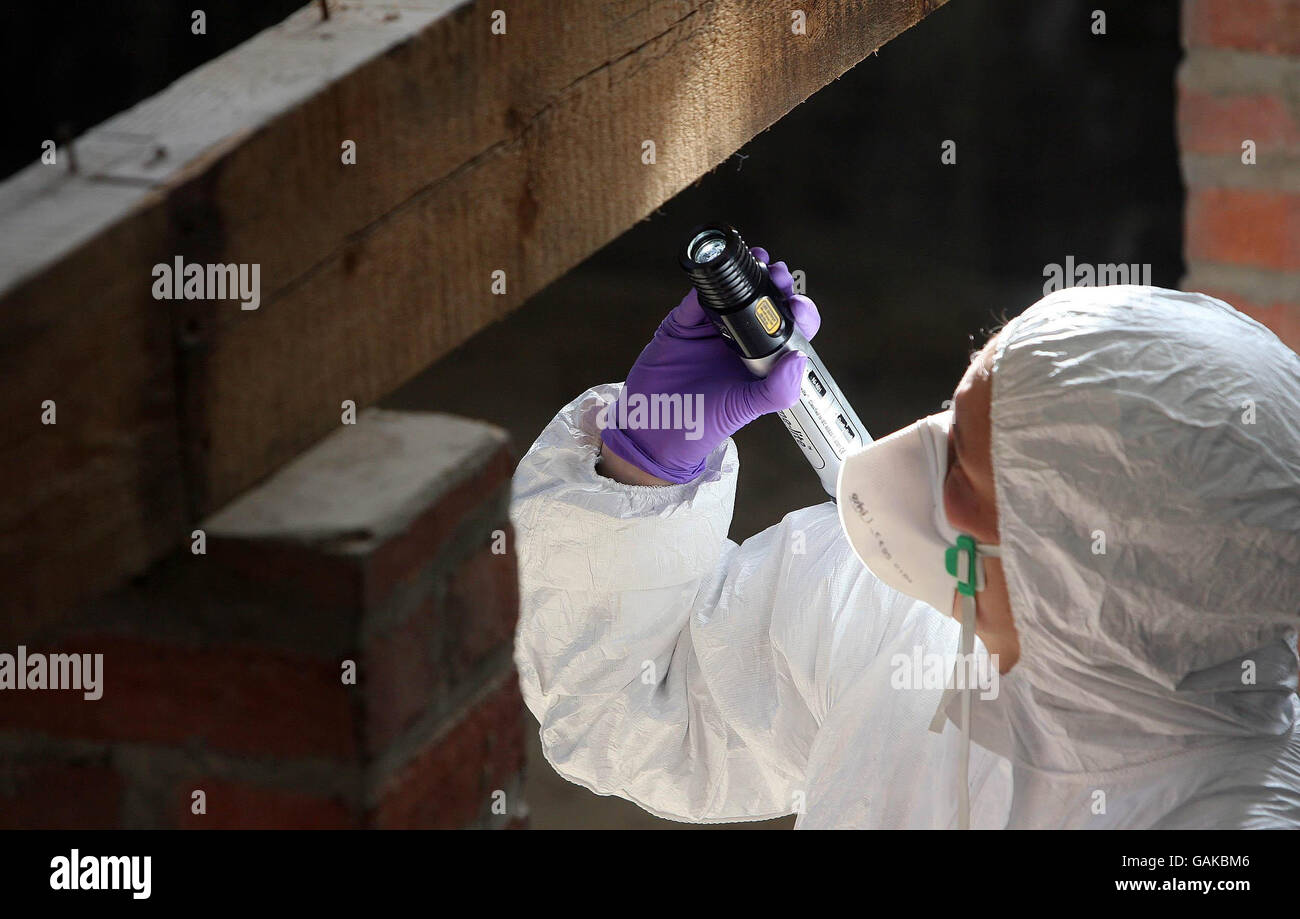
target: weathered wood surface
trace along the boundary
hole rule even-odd
[[[847,0],[803,3],[808,34],[793,35],[789,7],[736,0],[551,0],[526,3],[336,1],[326,23],[313,4],[76,141],[80,172],[36,164],[0,186],[0,366],[5,396],[0,434],[0,563],[7,572],[3,623],[30,632],[75,600],[102,592],[182,540],[194,521],[226,503],[339,425],[341,401],[371,404],[634,224],[811,95],[937,6],[936,0]],[[241,311],[238,301],[154,300],[152,268],[178,256],[189,262],[260,264],[261,308]],[[58,425],[40,424],[41,401],[57,402]],[[357,142],[356,165],[341,163],[342,141]],[[491,33],[492,10],[506,11],[506,34]],[[490,292],[495,269],[506,271],[506,295]],[[645,140],[655,143],[656,163],[642,162]]]

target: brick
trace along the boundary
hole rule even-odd
[[[493,790],[505,789],[524,767],[523,703],[513,668],[455,723],[434,738],[403,767],[390,776],[379,791],[378,803],[370,815],[370,823],[377,828],[461,828],[471,823],[490,804]]]
[[[367,752],[378,753],[414,723],[436,695],[435,638],[439,628],[438,604],[435,597],[428,597],[402,622],[371,637],[364,651],[360,682],[366,702],[365,738]]]
[[[332,552],[321,546],[301,545],[279,540],[245,540],[215,537],[209,540],[208,557],[216,565],[256,585],[271,602],[308,603],[320,609],[356,612],[362,605],[364,572],[360,560]]]
[[[378,631],[367,640],[361,680],[366,700],[366,750],[378,754],[428,710],[455,694],[483,659],[511,643],[518,612],[517,568],[513,554],[493,555],[490,543],[463,561],[447,575],[444,589],[424,598],[412,613],[396,624]],[[501,528],[509,533],[509,524],[502,521]]]
[[[1300,268],[1300,195],[1268,191],[1213,188],[1192,188],[1188,193],[1186,227],[1188,258],[1260,267],[1278,270],[1295,270]]]
[[[1300,0],[1183,0],[1183,42],[1189,47],[1205,47],[1260,51],[1273,54],[1300,54]]]
[[[1257,160],[1263,160],[1273,153],[1300,153],[1300,123],[1280,95],[1212,94],[1183,88],[1178,94],[1178,115],[1180,144],[1184,152],[1241,155],[1243,141],[1249,139],[1255,141]]]
[[[196,648],[116,635],[85,634],[71,637],[54,649],[28,649],[103,653],[102,698],[88,702],[79,691],[19,690],[0,692],[0,728],[103,741],[130,741],[169,744],[205,743],[214,750],[255,755],[353,757],[356,749],[350,688],[341,683],[340,662],[284,652],[230,645]]]
[[[103,829],[118,826],[124,783],[114,770],[104,765],[71,763],[47,759],[32,761],[10,761],[0,764],[0,829]]]
[[[433,506],[413,520],[407,528],[376,548],[366,563],[366,606],[370,609],[378,608],[403,584],[410,581],[444,548],[455,531],[468,515],[483,505],[488,498],[509,482],[514,464],[509,449],[503,446],[492,454],[477,472],[442,496]]]
[[[519,608],[517,566],[513,552],[501,555],[493,554],[490,546],[486,546],[465,561],[448,579],[444,624],[452,651],[443,660],[452,679],[458,679],[494,650],[512,641]],[[513,546],[513,533],[507,525],[502,526],[507,531],[506,546]]]
[[[480,422],[431,413],[396,412],[371,409],[362,413],[357,424],[336,432],[281,471],[204,522],[214,558],[246,578],[264,578],[325,607],[374,610],[385,604],[396,590],[426,570],[470,515],[507,488],[514,464],[504,432]]]
[[[174,825],[183,829],[341,829],[358,828],[359,820],[345,801],[337,797],[318,796],[289,790],[263,787],[205,776],[179,786],[175,804],[178,817]],[[192,791],[200,789],[206,793],[206,814],[194,814],[192,810]]]
[[[104,768],[50,771],[47,786],[78,803],[67,787],[82,774],[96,799],[82,808],[88,825],[166,824],[189,827],[345,827],[383,820],[389,826],[504,826],[508,817],[483,818],[498,787],[516,797],[523,765],[522,705],[513,671],[506,677],[518,601],[514,557],[490,554],[490,531],[509,528],[505,512],[514,462],[503,432],[483,423],[437,415],[371,411],[356,430],[339,432],[202,525],[209,535],[207,556],[179,553],[132,586],[78,610],[45,644],[31,636],[29,651],[103,654],[103,697],[89,702],[78,690],[0,692],[0,730],[97,744],[130,744],[114,753],[125,779]],[[0,806],[41,779],[4,782],[0,765]],[[358,685],[342,685],[340,663],[347,656],[358,660]],[[190,794],[196,786],[207,792],[207,814],[192,815]],[[8,819],[25,824],[37,819],[15,806]],[[388,784],[385,798],[372,792],[376,774]],[[313,777],[302,786],[283,777],[299,773]],[[191,780],[193,762],[203,762],[204,777]]]
[[[1300,302],[1252,300],[1237,292],[1206,287],[1203,292],[1223,300],[1270,329],[1291,349],[1300,353]]]

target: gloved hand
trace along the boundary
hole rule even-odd
[[[759,416],[792,407],[797,401],[808,358],[794,351],[781,357],[767,378],[756,378],[705,316],[694,288],[665,319],[629,371],[624,390],[629,409],[621,413],[615,405],[609,406],[602,435],[605,448],[649,474],[677,484],[690,481],[703,471],[706,458],[728,437]],[[784,261],[769,265],[770,277],[788,301],[799,330],[810,340],[821,326],[816,304],[804,295],[792,295],[793,280]],[[685,423],[667,427],[649,411],[655,394],[680,394]],[[750,247],[756,258],[767,264],[769,256],[761,247]],[[633,411],[639,397],[646,410],[640,424]]]

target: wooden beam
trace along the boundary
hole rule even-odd
[[[819,89],[937,6],[943,0],[822,0],[803,3],[808,34],[794,34],[790,9],[736,0],[551,0],[531,3],[351,0],[331,3],[328,22],[314,3],[76,141],[80,171],[36,164],[0,187],[0,366],[6,392],[0,436],[0,476],[10,494],[0,507],[0,558],[13,576],[3,603],[29,628],[73,600],[101,592],[184,538],[188,528],[334,429],[345,398],[363,407],[386,394],[644,217]],[[245,311],[235,300],[154,300],[152,266],[184,262],[260,265],[261,306]],[[58,425],[40,424],[41,401],[57,402]],[[356,165],[342,163],[341,144],[356,141]],[[492,271],[505,271],[506,293],[492,293]],[[505,34],[492,31],[494,8],[505,12]],[[654,141],[655,162],[643,162],[644,142]]]

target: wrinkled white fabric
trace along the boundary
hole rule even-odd
[[[515,476],[512,509],[522,598],[515,655],[525,700],[539,722],[545,757],[561,775],[598,793],[619,795],[664,818],[701,822],[742,821],[799,813],[799,827],[956,826],[957,802],[953,794],[933,794],[933,782],[954,789],[960,744],[954,724],[937,735],[926,730],[948,671],[932,689],[890,690],[893,654],[955,648],[958,623],[883,585],[861,565],[844,539],[833,502],[800,510],[739,546],[727,539],[738,466],[735,447],[729,440],[709,458],[704,474],[689,484],[660,487],[624,486],[594,472],[600,443],[594,415],[619,389],[608,384],[591,390],[563,409],[521,461]],[[975,802],[973,826],[995,827],[1005,822],[1009,771],[1004,762],[977,749],[971,763],[972,787],[1002,787]]]
[[[1021,646],[1020,662],[1003,678],[999,700],[976,707],[975,739],[1009,756],[1016,767],[1011,826],[1300,826],[1300,747],[1296,641],[1300,615],[1300,359],[1263,326],[1206,295],[1127,285],[1066,289],[1043,299],[1009,324],[993,357],[992,444],[1003,565]]]
[[[972,590],[984,590],[984,557],[1000,555],[1000,546],[979,545],[968,533],[965,539],[949,524],[944,507],[943,494],[953,410],[923,418],[846,456],[838,475],[836,490],[841,527],[859,560],[885,584],[946,614],[954,611],[954,595],[961,603],[961,637],[952,677],[929,729],[942,732],[948,720],[947,709],[955,695],[960,694],[958,720],[963,736],[957,779],[959,828],[969,829],[968,771],[972,693],[975,685],[964,663],[974,656],[976,605]]]
[[[993,443],[1003,559],[1023,653],[995,700],[974,700],[970,780],[971,825],[978,827],[1300,826],[1300,736],[1297,732],[1295,628],[1300,607],[1300,361],[1262,327],[1209,297],[1138,287],[1063,290],[1027,310],[1002,335],[994,366]],[[739,546],[726,539],[739,463],[730,440],[713,453],[701,478],[681,486],[624,486],[594,472],[599,442],[593,415],[619,391],[611,384],[590,390],[560,412],[519,464],[512,505],[522,593],[515,657],[526,702],[540,723],[544,754],[561,775],[600,794],[618,794],[661,816],[688,821],[736,821],[800,813],[799,827],[956,827],[959,731],[927,731],[943,686],[901,686],[901,657],[950,654],[957,645],[958,623],[879,582],[852,554],[831,503],[800,510]],[[1247,400],[1255,406],[1255,425],[1240,423]],[[1254,684],[1242,683],[1244,661],[1253,662]],[[1106,555],[1092,553],[1104,533]]]

